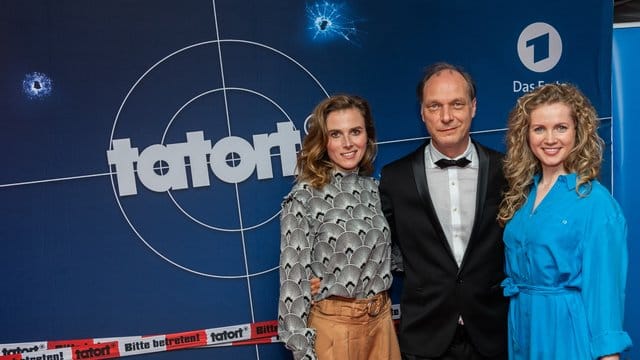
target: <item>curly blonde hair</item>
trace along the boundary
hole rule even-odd
[[[541,86],[519,98],[509,116],[506,138],[507,152],[504,161],[504,171],[508,186],[501,203],[497,218],[498,222],[503,226],[512,218],[514,214],[525,202],[535,174],[541,172],[541,165],[530,149],[528,138],[531,112],[542,106],[560,103],[567,105],[571,110],[571,115],[575,123],[576,133],[575,145],[564,162],[564,167],[568,172],[577,174],[576,191],[580,197],[588,195],[591,189],[591,181],[599,176],[602,159],[602,154],[604,143],[597,133],[599,123],[596,111],[586,96],[573,84],[548,84]]]
[[[375,128],[370,106],[366,100],[358,96],[341,94],[332,96],[321,101],[314,109],[308,124],[308,133],[304,139],[297,160],[298,182],[304,181],[316,188],[320,188],[329,182],[335,165],[328,157],[327,148],[328,141],[327,118],[331,112],[353,108],[357,109],[364,118],[367,137],[367,144],[364,156],[359,165],[358,172],[363,175],[368,175],[372,174],[374,167],[373,163],[377,152],[377,145],[375,139]]]

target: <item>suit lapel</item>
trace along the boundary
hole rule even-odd
[[[427,215],[432,227],[437,233],[443,245],[447,249],[451,259],[455,264],[455,258],[452,250],[447,240],[437,215],[430,195],[426,176],[425,161],[425,148],[429,142],[427,142],[417,150],[411,160],[411,166],[418,194],[425,207]]]
[[[490,163],[489,156],[483,147],[477,143],[473,142],[475,146],[479,161],[478,176],[476,194],[476,204],[474,224],[471,233],[469,245],[471,245],[471,239],[473,239],[481,221],[480,220],[484,218],[484,207],[486,196],[490,169],[489,168]]]
[[[426,176],[425,165],[425,155],[424,155],[426,144],[418,149],[414,154],[412,158],[412,168],[414,179],[420,199],[422,200],[425,205],[430,217],[435,214],[435,210],[433,206],[429,192]]]

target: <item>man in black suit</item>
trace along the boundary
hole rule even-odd
[[[401,314],[399,337],[403,360],[439,359],[507,359],[507,319],[508,303],[501,290],[500,283],[504,278],[504,250],[502,240],[502,229],[495,220],[505,181],[502,169],[502,154],[481,145],[470,138],[470,125],[476,111],[475,85],[471,77],[459,67],[445,63],[438,63],[428,68],[417,88],[418,99],[421,105],[421,116],[432,139],[412,153],[385,166],[382,170],[380,188],[383,209],[392,229],[392,239],[402,253],[402,265],[405,275],[401,298]]]

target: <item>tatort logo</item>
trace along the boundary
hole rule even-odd
[[[2,356],[4,356],[20,354],[31,352],[36,352],[40,350],[40,348],[37,344],[32,346],[26,347],[21,347],[19,346],[15,348],[2,348],[1,353]]]
[[[167,55],[148,68],[132,85],[118,108],[104,154],[116,203],[126,222],[139,240],[166,263],[196,275],[222,279],[252,279],[277,270],[277,235],[274,231],[282,197],[290,188],[292,179],[296,174],[296,159],[304,134],[303,122],[318,99],[329,95],[317,78],[299,62],[281,51],[255,42],[240,40],[214,40],[188,45]],[[225,50],[232,50],[228,55],[241,60],[230,72],[211,60],[210,54],[227,55]]]
[[[252,136],[252,143],[240,137],[231,136],[220,139],[212,147],[211,140],[205,140],[203,131],[186,132],[186,142],[170,144],[154,144],[139,152],[138,148],[133,147],[129,138],[112,140],[112,149],[107,151],[108,164],[115,168],[119,196],[135,195],[138,193],[136,178],[148,189],[157,192],[187,189],[191,187],[201,187],[210,186],[210,173],[226,183],[239,183],[248,179],[255,171],[258,179],[273,179],[272,154],[271,149],[278,147],[283,176],[294,176],[297,147],[301,142],[300,132],[294,128],[291,122],[278,122],[276,126],[276,132],[269,134],[257,134]],[[188,183],[190,172],[191,184]]]
[[[91,347],[84,349],[79,349],[74,351],[74,359],[89,359],[98,357],[105,358],[114,357],[111,354],[111,345],[106,345],[102,347]]]
[[[224,342],[232,340],[244,340],[247,334],[245,334],[246,328],[238,328],[234,330],[225,330],[217,332],[212,332],[209,334],[210,342],[213,343],[220,342]]]

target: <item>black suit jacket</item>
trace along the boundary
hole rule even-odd
[[[500,284],[504,277],[504,248],[502,240],[502,228],[497,224],[496,217],[502,191],[506,183],[502,169],[502,154],[474,142],[479,158],[479,167],[475,218],[470,239],[459,270],[434,208],[426,179],[424,155],[426,143],[412,153],[385,166],[382,170],[380,187],[382,207],[392,230],[392,242],[399,247],[402,254],[405,277],[402,291],[399,336],[401,352],[422,357],[436,357],[445,352],[453,340],[459,316],[462,315],[468,335],[478,351],[485,356],[496,356],[507,353],[507,323],[508,301],[502,294]]]

